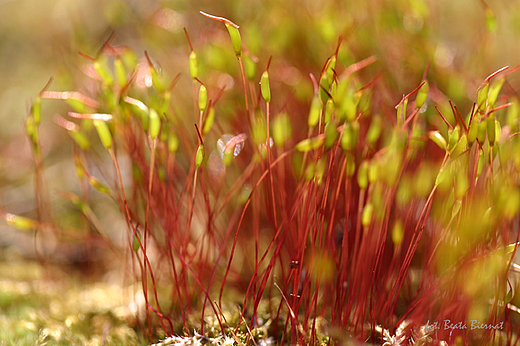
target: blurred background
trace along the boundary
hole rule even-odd
[[[343,39],[338,62],[345,66],[373,55],[379,60],[363,72],[372,77],[381,72],[384,88],[379,96],[390,114],[401,97],[419,84],[428,65],[428,78],[436,91],[432,95],[433,101],[442,105],[449,97],[467,113],[476,97],[476,89],[486,76],[505,65],[516,66],[520,61],[520,2],[501,0],[469,0],[463,1],[441,0],[375,0],[359,2],[332,0],[193,1],[111,0],[0,0],[0,204],[9,212],[34,218],[34,167],[32,155],[23,124],[34,99],[52,77],[49,90],[58,91],[78,90],[88,95],[88,80],[84,68],[89,61],[78,52],[94,57],[104,42],[113,33],[112,45],[127,45],[141,58],[147,50],[154,63],[172,78],[181,72],[174,99],[181,114],[192,107],[191,80],[188,73],[188,57],[190,50],[183,28],[187,29],[200,62],[202,79],[220,88],[233,85],[237,67],[224,26],[199,14],[200,10],[225,17],[240,25],[244,45],[250,53],[258,58],[258,70],[264,70],[269,57],[273,57],[271,82],[278,95],[273,100],[273,110],[278,111],[292,99],[308,105],[312,91],[310,73],[318,76],[325,61],[335,51],[340,35]],[[78,189],[72,160],[70,138],[51,120],[55,114],[66,114],[68,107],[62,102],[48,100],[43,102],[42,142],[46,176],[53,207],[66,220],[68,202],[53,194],[52,190],[74,191]],[[0,226],[0,245],[30,256],[34,250],[32,235],[14,231],[2,222]],[[503,93],[515,95],[520,82],[518,74],[509,77]],[[108,213],[100,212],[102,221],[111,222]]]

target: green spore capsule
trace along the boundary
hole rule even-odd
[[[149,112],[149,134],[152,140],[155,140],[158,136],[160,131],[161,125],[161,121],[158,114],[154,109],[150,109]]]
[[[487,126],[487,121],[484,119],[482,119],[480,123],[478,125],[478,129],[477,138],[481,145],[483,145],[486,138]]]
[[[198,102],[199,110],[203,113],[207,106],[207,101],[208,97],[207,93],[207,89],[202,83],[199,90],[199,95]]]
[[[39,136],[37,127],[35,123],[34,117],[30,116],[29,116],[26,121],[25,127],[26,129],[27,134],[29,137],[33,146],[33,148],[37,149],[38,147],[39,140]]]
[[[71,130],[67,132],[70,136],[82,150],[89,150],[91,146],[90,142],[86,135],[84,133],[77,130]]]
[[[8,224],[20,230],[28,231],[29,230],[33,230],[37,228],[38,224],[35,220],[21,216],[12,214],[7,212],[4,216],[4,218]]]
[[[465,150],[468,143],[468,140],[466,135],[464,133],[460,138],[458,142],[456,143],[451,151],[451,155],[454,157],[457,157],[462,154],[463,151]]]
[[[134,233],[133,242],[133,250],[136,252],[138,252],[140,248],[141,237],[139,233],[137,233],[137,237]]]
[[[471,145],[474,143],[477,138],[477,137],[479,126],[478,122],[476,118],[474,118],[471,122],[468,132],[468,136],[467,141],[468,139],[468,144]]]
[[[328,149],[332,147],[336,141],[337,135],[337,129],[336,125],[334,121],[329,121],[325,126],[324,130],[325,136],[325,148]]]
[[[327,124],[331,121],[333,112],[335,107],[334,101],[330,98],[329,98],[326,103],[325,106],[324,118],[323,122],[326,124]]]
[[[373,214],[374,208],[372,204],[369,203],[365,205],[365,206],[362,213],[362,225],[365,227],[369,226],[372,220],[372,216]]]
[[[308,126],[312,128],[316,126],[318,124],[322,107],[321,101],[319,96],[315,95],[312,101],[310,108],[308,119]]]
[[[498,98],[500,92],[504,83],[505,83],[505,77],[500,79],[499,79],[493,83],[489,89],[488,98],[488,107],[493,107],[495,104]]]
[[[489,83],[487,81],[484,86],[478,91],[477,105],[479,110],[483,109],[486,105],[488,98],[489,87]]]
[[[484,150],[481,149],[479,155],[477,167],[477,170],[476,179],[478,179],[482,171],[484,165],[485,159],[484,154]]]
[[[189,66],[190,74],[193,79],[196,79],[198,76],[198,65],[197,56],[195,52],[195,51],[192,50],[190,54],[189,61]]]
[[[112,137],[109,129],[105,121],[99,120],[93,120],[93,123],[97,131],[101,141],[104,146],[109,150],[111,149],[112,145]]]
[[[448,136],[448,144],[447,148],[450,152],[451,151],[459,140],[460,138],[460,129],[457,125],[453,130],[449,131]]]
[[[173,153],[177,151],[179,146],[179,142],[178,138],[175,133],[172,132],[174,131],[170,131],[168,138],[168,151],[171,153]]]
[[[256,75],[256,64],[252,57],[247,54],[246,54],[243,59],[244,63],[244,67],[246,76],[249,81],[253,81]]]
[[[378,141],[382,131],[382,124],[381,117],[379,116],[374,116],[372,119],[371,123],[366,136],[366,141],[371,144],[373,145]]]
[[[205,153],[204,144],[200,144],[198,147],[196,154],[196,159],[195,164],[196,162],[196,167],[199,168],[203,161]]]
[[[38,126],[41,122],[41,98],[39,95],[35,100],[32,109],[32,117],[33,115],[35,125]]]
[[[106,195],[110,195],[111,193],[110,189],[107,186],[103,184],[97,179],[91,176],[88,176],[88,181],[91,186],[99,192]]]
[[[114,72],[117,84],[121,89],[127,82],[127,76],[123,61],[120,57],[116,57],[114,61]]]
[[[416,108],[421,108],[427,100],[429,91],[429,84],[426,80],[419,90],[417,94],[416,101]]]
[[[215,109],[211,104],[210,107],[208,110],[204,124],[202,133],[205,135],[210,131],[213,125],[215,118],[215,113],[216,115]]]
[[[445,138],[441,135],[439,131],[433,131],[428,134],[428,137],[443,150],[446,150],[447,148],[447,143]]]
[[[112,86],[114,81],[112,76],[110,72],[105,65],[105,64],[98,60],[95,60],[93,64],[94,69],[103,84],[108,87]]]
[[[359,168],[358,173],[357,179],[360,189],[365,190],[368,186],[368,176],[369,162],[365,160],[361,164]]]
[[[274,143],[277,147],[282,148],[287,140],[291,137],[292,132],[291,123],[289,117],[287,113],[283,113],[276,117],[272,123],[272,129],[271,134],[273,138]]]
[[[238,29],[238,26],[234,26],[228,23],[225,23],[226,26],[230,35],[230,36],[235,54],[237,58],[240,58],[242,54],[242,45],[240,33]]]
[[[271,99],[271,95],[269,81],[269,76],[268,71],[264,71],[261,77],[261,83],[260,81],[261,88],[261,92],[264,99],[267,103],[269,103]]]
[[[305,139],[299,142],[295,147],[297,151],[303,152],[307,152],[320,147],[324,144],[324,138],[322,137],[313,137],[315,138],[311,138]]]
[[[495,117],[492,115],[488,117],[487,121],[486,119],[487,129],[487,135],[490,146],[494,146],[496,137],[495,121]]]

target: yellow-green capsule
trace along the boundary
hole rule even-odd
[[[9,213],[5,213],[7,214],[3,215],[4,218],[8,224],[20,230],[24,230],[24,231],[37,229],[38,223],[38,222],[32,219],[25,217]]]
[[[178,138],[174,132],[172,131],[170,131],[168,138],[168,151],[171,153],[173,153],[177,151],[179,146],[179,142]]]
[[[429,91],[429,85],[428,81],[425,81],[425,82],[418,91],[417,94],[416,101],[415,99],[416,107],[417,108],[421,108],[427,100]]]
[[[407,111],[408,98],[406,98],[398,105],[397,112],[397,122],[398,126],[401,126],[403,124],[406,117]]]
[[[110,195],[111,193],[110,189],[107,186],[103,184],[97,179],[91,176],[88,176],[88,180],[90,185],[99,192],[103,194]]]
[[[94,69],[98,75],[98,76],[103,84],[108,87],[112,86],[114,81],[112,76],[110,72],[106,67],[103,62],[99,61],[101,60],[95,60],[93,64]]]
[[[486,121],[487,127],[487,135],[490,146],[493,146],[495,143],[496,136],[495,123],[495,119],[494,115],[490,115]]]
[[[82,180],[86,175],[86,171],[85,171],[83,163],[81,157],[78,153],[75,153],[73,157],[74,161],[75,171],[77,176],[79,180]]]
[[[196,79],[198,76],[198,64],[197,57],[195,51],[192,50],[190,54],[189,61],[189,66],[190,74],[193,79]]]
[[[237,58],[240,58],[242,53],[242,46],[240,33],[238,29],[238,27],[236,27],[228,23],[225,23],[226,26],[230,35],[230,36],[235,54]]]
[[[368,186],[368,174],[369,162],[365,160],[366,161],[363,161],[359,167],[357,179],[360,189],[365,190]]]
[[[207,104],[207,89],[202,83],[199,90],[199,94],[198,103],[199,109],[202,113],[206,108]]]
[[[312,128],[314,127],[318,124],[322,107],[321,101],[319,96],[315,95],[312,101],[310,108],[308,119],[308,126]]]
[[[260,108],[257,108],[257,113],[252,122],[251,127],[251,132],[252,138],[255,144],[261,146],[265,144],[267,140],[267,129],[265,119],[262,113]]]
[[[455,145],[451,151],[451,155],[454,157],[456,157],[460,155],[465,150],[468,143],[467,136],[464,134],[463,134]]]
[[[152,140],[155,140],[158,136],[160,131],[161,125],[161,121],[158,114],[154,109],[150,109],[149,112],[149,134]]]
[[[487,6],[485,10],[486,22],[486,30],[487,28],[488,32],[493,33],[496,31],[498,25],[497,24],[497,19],[493,11],[488,7]]]
[[[97,131],[99,136],[102,143],[106,148],[110,150],[112,146],[112,137],[109,129],[107,125],[104,121],[100,120],[93,120],[93,123]]]
[[[309,182],[310,181],[314,178],[315,174],[315,166],[314,162],[309,162],[306,167],[305,173],[304,177],[305,181]]]
[[[404,237],[404,230],[403,223],[402,221],[398,219],[394,224],[391,235],[392,241],[395,246],[399,246],[401,244]]]
[[[314,177],[316,184],[321,185],[326,168],[327,162],[327,156],[323,156],[317,161],[315,169],[315,177]]]
[[[488,98],[488,107],[493,107],[497,100],[500,92],[504,83],[505,83],[505,77],[499,79],[492,84],[489,89]]]
[[[354,121],[350,123],[346,123],[343,132],[341,139],[340,144],[343,150],[346,151],[354,149],[356,147],[359,130],[359,123],[358,121]]]
[[[133,250],[136,252],[138,252],[140,248],[140,244],[142,240],[140,235],[141,234],[137,233],[137,237],[134,233],[133,242]]]
[[[38,126],[41,122],[41,98],[39,95],[35,100],[32,109],[32,117],[33,115],[35,125]]]
[[[301,141],[297,144],[296,143],[295,149],[298,151],[303,152],[307,152],[311,150],[316,149],[320,147],[324,144],[324,138],[322,137],[315,137],[313,138],[308,138]]]
[[[452,209],[452,217],[455,217],[459,212],[462,204],[462,200],[461,199],[457,199],[454,203]]]
[[[121,56],[123,61],[126,66],[127,70],[132,71],[134,71],[138,63],[138,59],[135,53],[131,50],[126,50]]]
[[[336,141],[337,135],[337,129],[336,125],[334,121],[329,121],[325,126],[324,130],[325,136],[325,148],[328,149],[332,147]]]
[[[234,150],[235,146],[231,146],[224,151],[223,161],[225,166],[229,166],[233,161],[234,155]]]
[[[39,141],[39,138],[38,129],[35,123],[34,117],[33,116],[29,116],[26,121],[26,132],[29,137],[34,148],[37,149]]]
[[[282,148],[287,140],[287,139],[291,137],[292,129],[290,121],[288,115],[284,112],[276,117],[272,123],[272,130],[271,134],[273,138],[274,143],[277,147]]]
[[[346,172],[347,177],[350,178],[355,174],[356,165],[354,157],[351,153],[347,153],[346,156],[347,157]]]
[[[452,150],[459,140],[460,138],[460,130],[458,126],[456,126],[456,127],[449,131],[448,134],[448,143],[447,148],[450,152]]]
[[[116,57],[114,61],[114,71],[116,79],[116,81],[119,87],[122,87],[126,85],[127,81],[127,76],[123,61],[122,61],[120,57]]]
[[[372,220],[373,211],[374,209],[372,204],[371,203],[367,203],[364,208],[362,214],[362,225],[365,227],[369,226]]]
[[[67,132],[70,136],[82,150],[89,150],[91,145],[90,141],[89,140],[85,134],[80,131],[76,130],[71,130]]]
[[[486,138],[487,126],[487,121],[484,119],[483,118],[479,124],[478,129],[477,138],[481,145],[483,145]]]
[[[333,83],[334,79],[334,70],[336,66],[337,59],[336,55],[333,55],[333,56],[329,58],[326,65],[327,65],[325,69],[328,80],[328,83],[329,85]]]
[[[268,71],[264,71],[261,77],[260,86],[261,84],[261,92],[264,99],[267,103],[269,103],[271,99],[271,95],[269,81],[269,76]]]
[[[431,131],[433,132],[429,132],[428,137],[443,150],[446,150],[447,148],[447,143],[445,138],[441,135],[439,131]]]
[[[342,107],[343,113],[347,121],[353,121],[356,117],[357,113],[357,109],[361,95],[358,93],[353,93],[351,89],[345,97],[343,101]]]
[[[167,143],[169,137],[169,133],[170,131],[169,127],[162,127],[161,125],[161,130],[159,135],[158,137],[160,142],[163,143]],[[161,118],[160,117],[162,126],[163,122]]]
[[[367,174],[369,183],[371,183],[371,184],[376,182],[378,178],[379,168],[379,164],[378,166],[377,162],[370,165],[369,165]]]
[[[341,148],[345,151],[347,151],[351,149],[353,140],[352,127],[350,123],[345,123],[344,127],[340,141]]]
[[[477,171],[476,178],[478,179],[482,171],[484,164],[485,160],[484,155],[484,150],[481,149],[479,155],[477,167]]]
[[[435,182],[435,186],[439,186],[449,175],[450,177],[450,171],[448,167],[442,167],[437,176]]]
[[[215,109],[211,104],[208,110],[204,124],[202,133],[205,135],[210,131],[213,125],[215,118]]]
[[[75,112],[80,113],[88,113],[88,106],[84,103],[76,99],[69,98],[64,101],[71,106]]]
[[[195,164],[196,162],[196,167],[199,168],[203,161],[204,157],[205,150],[204,149],[204,145],[202,144],[201,143],[198,147],[196,154],[196,159]]]
[[[367,133],[366,140],[369,143],[373,145],[377,142],[381,134],[382,130],[382,124],[381,117],[379,116],[373,116],[372,119],[370,126]]]
[[[165,81],[162,75],[160,75],[158,70],[154,67],[150,65],[150,73],[152,82],[152,86],[154,87],[157,92],[162,93],[166,89],[165,85],[166,85]]]
[[[470,126],[468,132],[468,137],[467,139],[470,146],[474,143],[477,138],[478,131],[479,127],[478,121],[477,121],[476,117],[471,121]]]
[[[324,118],[323,122],[326,124],[328,124],[331,120],[335,105],[333,100],[330,98],[329,98],[326,103],[325,106]]]
[[[244,63],[244,67],[246,76],[248,80],[253,81],[256,75],[256,64],[254,60],[252,59],[250,55],[246,54],[243,59]]]
[[[329,94],[325,91],[328,91],[330,88],[330,84],[326,75],[324,74],[323,74],[320,79],[319,84],[319,94],[320,98],[322,101],[322,103],[326,103],[329,98]]]
[[[351,124],[352,130],[352,144],[351,149],[355,149],[357,145],[358,140],[358,136],[360,127],[359,121],[358,120],[354,120]]]
[[[500,142],[501,138],[502,130],[500,123],[497,118],[496,120],[495,118],[495,136],[496,136],[495,140],[496,142]]]
[[[489,86],[489,82],[486,82],[482,88],[478,91],[477,105],[479,110],[484,108],[486,105],[488,98]]]

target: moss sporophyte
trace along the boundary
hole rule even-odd
[[[254,41],[256,27],[247,21],[240,27],[226,18],[201,12],[205,17],[218,21],[193,30],[181,54],[185,71],[173,79],[152,52],[141,56],[108,40],[94,59],[84,55],[88,80],[75,91],[40,91],[24,124],[35,161],[37,193],[35,215],[19,215],[0,208],[1,216],[12,226],[44,237],[52,235],[55,242],[75,241],[111,249],[124,264],[125,282],[134,288],[135,327],[151,341],[167,337],[157,345],[200,343],[251,345],[278,343],[323,345],[365,342],[384,345],[495,342],[514,344],[518,338],[518,284],[513,280],[520,208],[519,109],[507,67],[490,74],[478,89],[464,90],[473,98],[448,100],[441,89],[449,78],[440,66],[409,68],[405,79],[396,83],[385,69],[392,65],[385,56],[360,58],[369,49],[355,49],[356,39],[334,41],[323,27],[316,33],[270,35],[277,57],[267,58],[268,42]],[[50,157],[42,139],[47,117],[45,104],[51,100],[64,100],[69,108],[52,120],[72,138],[71,166],[79,182],[55,195],[78,215],[63,215],[49,209],[43,162]],[[285,41],[302,40],[310,34],[314,45],[327,48],[311,50],[312,60],[289,62],[293,55],[282,49]],[[111,208],[118,215],[101,216]]]

